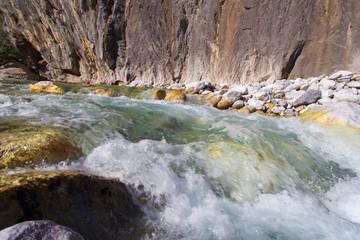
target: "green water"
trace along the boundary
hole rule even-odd
[[[360,172],[359,156],[360,152],[360,133],[356,130],[338,126],[331,127],[311,121],[303,121],[297,118],[279,118],[228,111],[220,111],[206,105],[196,105],[197,101],[205,104],[204,97],[190,95],[184,105],[151,100],[153,91],[114,86],[106,87],[124,96],[112,98],[93,94],[90,87],[78,85],[61,85],[67,93],[60,95],[29,92],[29,84],[9,83],[1,82],[0,87],[0,121],[22,120],[32,124],[59,126],[65,128],[64,132],[76,141],[87,156],[76,161],[53,166],[42,166],[41,169],[80,169],[87,172],[110,177],[118,177],[124,181],[135,198],[143,198],[141,207],[145,214],[145,229],[141,239],[356,239],[360,232],[360,186],[358,176]]]

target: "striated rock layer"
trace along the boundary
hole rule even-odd
[[[304,77],[330,73],[340,69],[355,71],[360,68],[360,42],[356,40],[359,36],[360,20],[360,2],[356,0],[326,0],[322,1],[304,0],[276,0],[270,1],[252,0],[90,0],[8,0],[0,2],[0,18],[4,23],[1,27],[23,46],[27,44],[40,53],[52,78],[60,81],[102,83],[130,82],[134,80],[141,80],[153,83],[193,82],[202,80],[214,82],[245,83],[262,81],[273,75],[277,78]],[[35,56],[34,51],[23,51],[31,57]]]

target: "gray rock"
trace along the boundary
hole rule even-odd
[[[334,94],[334,91],[332,90],[321,90],[321,94],[322,94],[321,98],[333,98]]]
[[[329,104],[333,103],[333,99],[329,98],[322,98],[318,100],[318,104],[323,105]]]
[[[241,85],[237,85],[229,89],[229,91],[225,94],[224,95],[228,100],[230,104],[233,104],[235,101],[240,100],[242,95],[246,95],[248,92],[248,88],[245,86]]]
[[[306,91],[306,89],[307,91],[310,86],[310,84],[306,83],[304,83],[300,88],[300,90]]]
[[[248,102],[248,104],[250,107],[254,107],[257,110],[263,110],[265,105],[265,101],[258,100],[254,99],[250,99]]]
[[[289,100],[294,100],[294,101],[302,96],[305,92],[306,91],[299,90],[301,91],[297,91],[293,90],[294,91],[286,92],[285,94],[285,98]]]
[[[335,80],[341,77],[343,77],[353,75],[353,73],[349,71],[346,71],[343,70],[339,71],[333,74],[328,78],[331,80]]]
[[[153,87],[152,84],[146,82],[141,80],[137,80],[133,81],[127,86],[134,87],[147,88],[151,88]]]
[[[272,77],[269,77],[265,83],[267,85],[269,85],[275,83],[276,79],[276,77],[274,76],[270,76]]]
[[[280,114],[285,112],[287,110],[283,107],[272,107],[270,111],[275,114]]]
[[[315,83],[311,84],[308,88],[308,90],[319,90],[320,89],[320,85],[318,83]]]
[[[285,85],[276,83],[272,84],[271,84],[267,86],[266,86],[261,90],[266,91],[275,91],[273,92],[277,91],[282,90],[285,88]]]
[[[199,81],[201,82],[194,82],[186,85],[186,89],[193,92],[198,93],[199,91],[204,89],[206,84],[204,81]]]
[[[236,109],[240,109],[244,107],[245,105],[244,101],[240,100],[238,100],[234,102],[232,106],[232,108]]]
[[[296,112],[292,109],[286,109],[285,111],[285,115],[288,116],[296,116]]]
[[[295,107],[302,105],[308,105],[317,102],[321,97],[321,91],[312,90],[308,90],[308,91],[294,102],[293,105]]]
[[[337,83],[333,80],[329,80],[325,78],[320,81],[320,86],[326,87],[326,88],[330,89],[334,89],[336,84]]]
[[[31,221],[23,222],[7,228],[0,231],[0,239],[5,240],[15,240],[19,239],[24,240],[44,239],[59,240],[84,240],[84,238],[79,234],[67,227],[59,225],[51,221],[47,220],[39,220],[37,221]]]
[[[348,87],[360,89],[360,81],[351,81],[347,83],[347,85]]]
[[[277,99],[277,105],[280,107],[284,107],[285,109],[288,105],[288,102],[287,101],[283,99],[279,99],[278,101]]]
[[[360,99],[360,95],[352,94],[354,93],[350,90],[352,89],[343,89],[334,93],[334,99],[335,99],[341,102],[345,101],[347,102],[351,102],[358,103]]]
[[[269,98],[268,93],[261,91],[257,92],[253,95],[253,98],[259,100],[263,101],[267,101]]]
[[[338,92],[340,90],[343,89],[346,84],[345,82],[339,82],[341,83],[337,83],[335,87]]]

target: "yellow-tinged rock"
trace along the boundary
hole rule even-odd
[[[107,91],[101,94],[102,96],[113,97],[118,97],[119,95],[119,94],[111,90],[109,91]]]
[[[48,81],[43,81],[39,82],[30,86],[30,90],[33,91],[37,92],[54,93],[59,94],[63,93],[63,90],[59,87],[53,84],[52,82]]]
[[[273,108],[275,105],[274,104],[270,102],[271,103],[266,103],[265,105],[269,108]]]
[[[354,103],[339,102],[334,104],[328,105],[316,106],[308,109],[304,112],[299,115],[302,119],[313,119],[319,122],[326,123],[341,125],[350,127],[360,131],[360,107],[358,104]]]
[[[1,126],[0,131],[0,168],[7,168],[26,167],[31,168],[41,164],[55,164],[67,160],[77,160],[83,155],[82,150],[76,146],[74,142],[67,136],[61,132],[60,128],[45,126],[35,126],[27,124],[7,121],[0,121]]]
[[[0,230],[25,220],[40,219],[51,220],[69,227],[81,234],[86,239],[122,239],[129,229],[129,225],[141,215],[139,208],[134,204],[131,196],[128,192],[125,185],[117,179],[110,179],[92,175],[79,171],[32,171],[16,173],[14,170],[0,170]]]
[[[209,100],[209,102],[213,105],[211,106],[216,107],[220,101],[221,101],[222,97],[221,95],[216,95],[212,96]]]
[[[265,115],[265,112],[262,110],[256,110],[256,113],[263,115]]]
[[[216,107],[219,109],[227,109],[232,105],[229,101],[224,95],[218,103]]]
[[[302,105],[295,108],[296,113],[297,112],[298,112],[302,111],[305,107]]]
[[[244,107],[235,111],[239,112],[248,113],[252,113],[248,108]]]
[[[184,101],[186,100],[186,96],[182,91],[174,90],[170,92],[166,95],[165,100],[168,101]]]

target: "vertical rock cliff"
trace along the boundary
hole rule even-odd
[[[26,43],[34,50],[30,53],[22,52],[28,56],[47,65],[48,72],[54,80],[72,82],[102,83],[129,82],[136,79],[156,83],[190,82],[204,80],[215,82],[241,83],[262,81],[273,75],[277,77],[305,77],[330,73],[340,69],[358,71],[360,67],[359,17],[360,3],[356,0],[299,0],[175,0],[8,0],[0,2],[0,18],[3,22],[1,29],[10,33],[11,38],[18,43]]]

